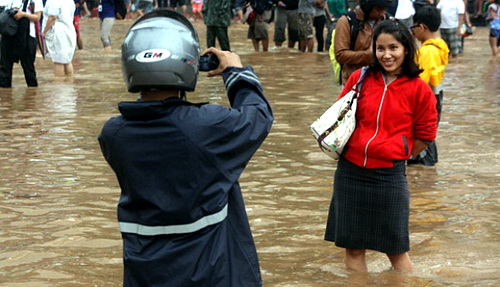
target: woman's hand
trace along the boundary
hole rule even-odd
[[[43,33],[42,31],[42,35],[45,39],[47,33],[51,30],[54,24],[57,19],[57,17],[55,16],[49,16],[49,17],[46,24]]]
[[[207,76],[211,77],[219,75],[221,75],[224,70],[228,67],[232,66],[233,67],[243,67],[239,56],[236,54],[229,51],[222,51],[216,48],[212,47],[202,53],[202,55],[204,55],[208,53],[212,53],[217,57],[219,61],[219,65],[217,69],[208,72]]]
[[[424,150],[428,147],[428,144],[422,140],[416,139],[414,145],[411,155],[413,156],[411,157],[415,157],[418,155]]]

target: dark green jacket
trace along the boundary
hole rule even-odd
[[[231,17],[231,0],[204,0],[203,11],[204,21],[207,26],[211,26],[226,27],[230,25]]]

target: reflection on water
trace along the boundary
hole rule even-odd
[[[496,286],[500,281],[500,258],[498,212],[500,184],[498,125],[500,63],[490,59],[486,28],[479,28],[466,40],[465,55],[453,60],[448,67],[445,82],[444,110],[439,132],[440,163],[435,167],[410,166],[407,173],[411,188],[411,254],[417,272],[407,275],[390,271],[388,261],[382,254],[368,252],[369,274],[352,274],[344,270],[342,250],[322,240],[332,187],[332,178],[336,164],[320,152],[309,133],[309,125],[336,97],[340,89],[333,82],[327,54],[302,54],[285,49],[256,54],[246,36],[247,26],[237,24],[230,28],[233,49],[241,54],[244,63],[253,65],[273,106],[276,120],[271,133],[240,179],[260,257],[265,286]],[[0,91],[0,286],[121,286],[121,241],[115,213],[119,190],[113,174],[101,157],[96,137],[104,121],[117,114],[116,103],[121,100],[133,100],[135,95],[127,94],[122,83],[118,45],[131,22],[117,21],[113,30],[114,51],[101,53],[97,19],[82,19],[82,33],[86,50],[76,52],[74,63],[76,74],[73,80],[60,81],[53,78],[51,60],[36,59],[40,88],[26,89],[20,66],[15,67],[14,88]],[[227,104],[221,78],[208,78],[201,73],[197,91],[187,96],[192,100]],[[204,47],[204,26],[195,22]]]

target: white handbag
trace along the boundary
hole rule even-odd
[[[358,81],[346,95],[337,101],[310,126],[312,133],[316,140],[321,150],[336,161],[340,156],[351,135],[355,129],[356,125],[355,115],[357,106],[357,98],[358,94],[361,89],[362,83],[368,67],[363,67]]]

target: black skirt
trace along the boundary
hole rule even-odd
[[[325,240],[335,242],[335,246],[352,249],[370,249],[389,254],[401,254],[409,251],[409,191],[405,173],[406,169],[404,161],[397,162],[393,168],[366,169],[353,164],[342,157],[339,160],[334,180],[334,192],[329,211],[325,237]]]

